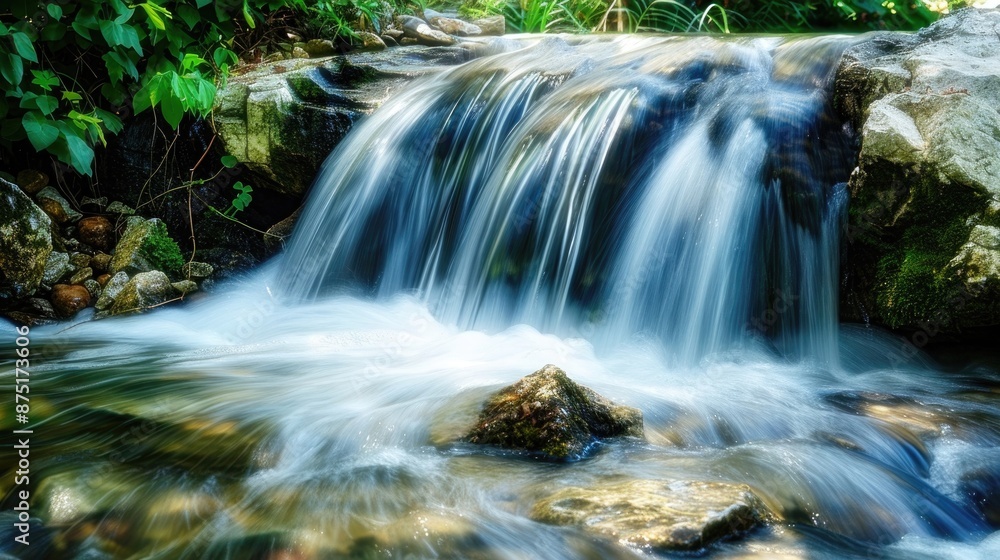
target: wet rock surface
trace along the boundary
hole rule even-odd
[[[836,79],[836,98],[840,111],[861,133],[860,160],[848,186],[851,196],[845,288],[841,298],[844,319],[871,321],[918,333],[916,343],[940,335],[1000,324],[1000,253],[993,230],[1000,226],[1000,112],[1000,50],[996,49],[1000,10],[966,9],[945,18],[914,35],[898,33],[879,34],[847,51]]]
[[[585,457],[595,442],[601,439],[622,436],[643,437],[642,413],[638,409],[615,404],[592,390],[575,383],[559,367],[549,365],[503,389],[488,400],[474,427],[464,439],[472,443],[530,452],[551,460],[573,460]]]
[[[535,503],[530,515],[532,519],[549,524],[579,526],[587,531],[611,537],[630,547],[660,551],[696,551],[718,540],[736,537],[764,523],[768,515],[763,504],[746,485],[716,482],[634,480],[629,481],[563,489]]]
[[[0,298],[17,298],[31,296],[42,282],[53,247],[52,242],[52,224],[50,218],[17,186],[0,178],[0,235],[3,239],[3,243],[0,247]]]

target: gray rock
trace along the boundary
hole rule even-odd
[[[311,57],[316,57],[331,56],[337,54],[338,50],[331,40],[325,39],[312,39],[308,41],[301,48]]]
[[[356,33],[357,36],[361,43],[357,48],[361,50],[370,51],[375,51],[384,50],[386,47],[386,43],[377,35],[373,33],[361,31]]]
[[[527,451],[552,460],[572,460],[584,457],[598,439],[621,436],[643,437],[642,413],[637,409],[616,404],[571,380],[564,371],[552,365],[547,365],[536,372],[501,390],[486,403],[475,426],[466,437],[469,442]]]
[[[115,315],[139,312],[166,301],[173,296],[173,288],[168,278],[163,272],[157,271],[139,272],[131,277],[114,299],[114,301],[108,310],[111,315]]]
[[[427,21],[432,27],[450,35],[463,37],[478,36],[483,33],[482,29],[477,25],[457,19],[440,16],[428,17]]]
[[[51,287],[60,281],[66,275],[72,272],[74,269],[70,262],[70,257],[67,253],[57,252],[53,252],[49,254],[44,266],[44,272],[42,280],[44,284]]]
[[[198,290],[198,285],[194,281],[188,280],[182,280],[171,284],[172,288],[177,292],[181,294],[185,294],[194,292]]]
[[[761,500],[746,485],[716,482],[634,480],[632,481],[565,488],[536,503],[530,513],[532,519],[548,524],[578,526],[589,532],[612,537],[627,546],[659,552],[699,550],[717,540],[736,537],[764,523],[769,515]]]
[[[33,294],[43,280],[47,262],[52,251],[52,222],[48,215],[40,208],[16,185],[0,178],[0,238],[4,239],[0,247],[0,298],[21,298]]]
[[[1000,27],[1000,11],[968,9],[955,12],[917,34],[878,34],[847,50],[836,80],[838,109],[863,132],[858,166],[850,180],[851,209],[848,233],[848,254],[859,256],[845,262],[846,277],[851,280],[840,300],[856,303],[843,309],[844,320],[866,320],[930,335],[963,333],[971,328],[1000,324],[1000,249],[984,241],[1000,223],[1000,141],[1000,56],[995,29]]]
[[[89,266],[91,256],[84,253],[72,253],[69,258],[70,263],[74,269],[78,269],[83,268]]]
[[[48,186],[39,191],[34,197],[39,206],[58,223],[74,222],[82,217],[82,214],[73,209],[61,194],[54,187]]]
[[[83,282],[83,286],[87,289],[90,294],[93,301],[96,301],[101,297],[102,291],[100,284],[96,280],[92,279],[88,279]]]
[[[84,267],[86,268],[79,269],[70,279],[69,283],[75,285],[81,285],[88,280],[93,279],[93,270],[88,267]]]
[[[481,29],[482,35],[489,36],[501,36],[505,34],[506,28],[506,21],[504,15],[495,15],[474,20],[472,23]]]
[[[150,248],[157,245],[157,239],[161,242],[168,238],[165,225],[161,220],[154,218],[147,220],[137,216],[133,216],[128,219],[126,229],[114,250],[111,259],[108,264],[108,272],[112,274],[123,271],[131,275],[138,273],[152,270],[166,264],[155,260]],[[174,266],[181,266],[179,262]]]
[[[100,312],[110,309],[115,299],[129,281],[129,276],[124,272],[119,272],[110,279],[104,287],[100,296],[95,304],[95,308]]]
[[[396,23],[403,31],[405,36],[415,39],[422,44],[430,46],[448,46],[456,43],[456,39],[447,34],[432,28],[422,19],[412,16],[405,16],[401,15],[396,17]]]
[[[134,215],[135,211],[131,208],[119,201],[113,201],[107,206],[106,211],[109,213],[129,216]]]
[[[181,269],[182,276],[198,279],[208,278],[214,271],[212,265],[205,263],[196,261],[192,261],[184,264]]]
[[[489,52],[485,45],[465,43],[446,51],[439,49],[411,52],[404,56],[387,51],[357,51],[327,59],[297,60],[258,65],[241,74],[230,76],[225,87],[219,90],[214,111],[215,126],[227,152],[235,156],[244,166],[247,182],[257,187],[299,197],[308,189],[323,162],[360,117],[374,110],[393,93],[417,77],[438,72],[451,65],[462,63],[479,54]],[[386,29],[385,34],[399,33],[402,38],[402,31]]]

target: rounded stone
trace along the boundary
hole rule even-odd
[[[107,250],[110,245],[113,232],[113,227],[110,221],[106,218],[102,216],[93,216],[81,219],[77,224],[78,232],[77,238],[84,243],[102,251]]]
[[[79,285],[58,284],[52,288],[51,301],[54,309],[59,316],[66,318],[72,317],[80,310],[85,308],[89,305],[91,297],[89,292],[86,287]]]

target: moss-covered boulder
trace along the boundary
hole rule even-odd
[[[0,237],[3,241],[0,245],[0,299],[7,300],[24,298],[33,294],[41,282],[44,274],[47,260],[52,250],[52,222],[46,213],[40,208],[16,185],[0,178]]]
[[[161,270],[173,273],[178,273],[184,262],[177,243],[170,237],[165,224],[157,218],[146,220],[140,217],[133,217],[128,220],[127,227],[114,251],[108,266],[109,273],[125,272],[130,275],[151,270]]]
[[[163,272],[157,271],[137,273],[128,280],[114,299],[108,311],[109,315],[115,315],[139,312],[164,302],[174,296],[174,290],[169,279]]]
[[[216,97],[215,126],[227,152],[237,158],[250,173],[241,179],[254,185],[290,195],[302,196],[311,184],[322,163],[359,118],[371,112],[393,93],[414,78],[466,61],[487,50],[485,45],[470,43],[432,49],[413,47],[378,52],[377,45],[368,45],[374,52],[356,52],[336,57],[278,61],[259,65],[249,72],[231,77]]]
[[[615,404],[595,392],[572,381],[564,371],[553,365],[547,365],[541,369],[496,393],[486,404],[473,428],[466,438],[471,443],[497,446],[508,449],[526,451],[550,460],[572,460],[585,457],[595,442],[603,438],[623,436],[643,437],[642,413],[638,409]]]
[[[914,332],[913,342],[921,346],[937,335],[1000,324],[1000,245],[993,234],[1000,223],[1000,56],[995,29],[1000,23],[1000,11],[971,9],[957,12],[915,35],[880,34],[847,51],[836,82],[838,108],[862,132],[859,165],[848,183],[851,195],[841,316],[849,320],[866,320]]]
[[[764,523],[768,516],[767,509],[747,485],[717,482],[632,480],[624,482],[565,488],[537,502],[530,511],[532,519],[549,524],[579,526],[590,532],[611,537],[628,546],[660,552],[699,550],[716,541],[737,537]]]

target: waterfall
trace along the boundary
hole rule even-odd
[[[465,328],[496,330],[521,323],[565,336],[581,335],[610,346],[635,335],[660,339],[678,363],[689,363],[755,339],[769,339],[788,356],[834,362],[839,221],[846,201],[841,186],[853,164],[852,133],[831,110],[831,86],[839,55],[851,41],[843,37],[714,39],[618,37],[611,40],[546,39],[452,69],[391,99],[332,154],[315,184],[284,265],[285,296],[298,300],[342,289],[388,297],[402,292],[417,293],[443,321]]]

